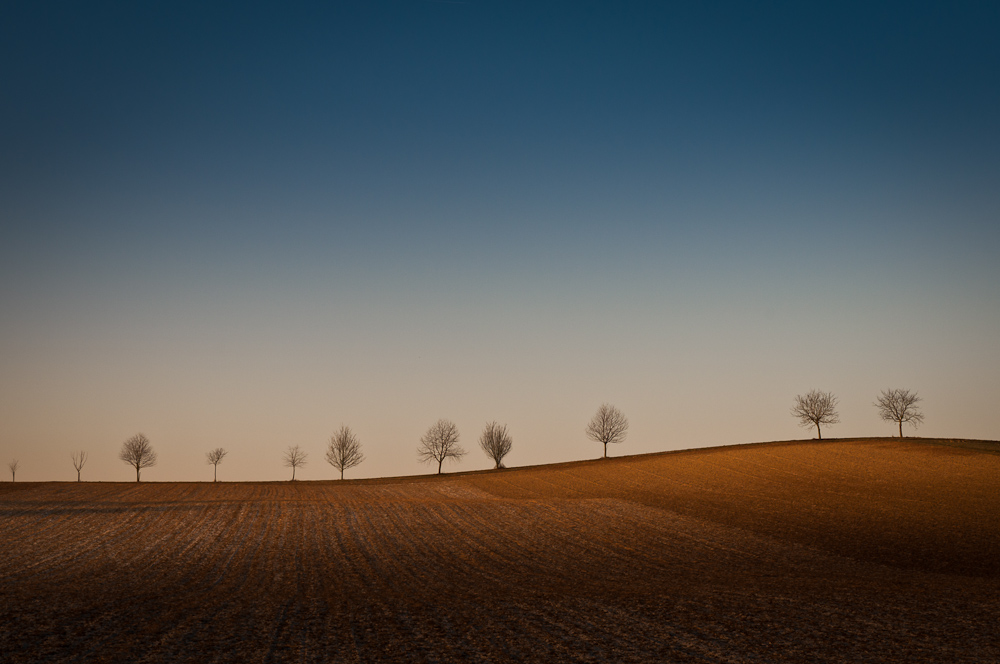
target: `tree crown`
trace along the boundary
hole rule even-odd
[[[125,441],[122,446],[119,457],[123,461],[135,467],[137,471],[143,468],[154,466],[157,461],[157,456],[151,445],[149,440],[143,433],[138,433]]]
[[[440,465],[446,458],[459,459],[467,453],[459,444],[459,433],[456,425],[452,421],[441,419],[432,425],[421,439],[418,448],[418,460],[422,462],[437,461]]]
[[[483,432],[479,440],[480,445],[483,450],[495,463],[497,468],[503,468],[503,459],[510,451],[512,447],[512,438],[508,432],[506,425],[500,425],[494,421],[486,424]]]
[[[832,393],[812,390],[805,395],[796,395],[795,404],[791,410],[791,414],[800,420],[800,426],[816,426],[824,424],[834,424],[839,422],[839,415],[836,410],[838,399]]]
[[[330,439],[325,456],[327,461],[338,470],[343,471],[361,464],[365,459],[359,439],[349,427],[344,425]]]
[[[609,404],[602,404],[586,428],[586,434],[591,440],[605,444],[618,443],[624,442],[627,436],[629,425],[627,419],[621,411]]]
[[[924,421],[924,416],[916,404],[922,400],[917,394],[906,389],[889,389],[881,391],[873,405],[877,407],[882,420],[895,422],[900,424],[909,423],[916,427]]]
[[[228,453],[228,451],[220,447],[206,453],[207,464],[218,465]]]
[[[283,457],[285,467],[295,468],[304,466],[307,462],[307,453],[301,449],[299,445],[289,446]]]

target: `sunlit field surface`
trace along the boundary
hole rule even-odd
[[[3,483],[0,496],[0,659],[6,662],[160,662],[487,661],[690,662],[1000,662],[1000,445],[877,439],[762,444],[443,476],[336,482],[256,483]]]

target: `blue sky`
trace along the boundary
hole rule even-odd
[[[992,3],[841,3],[806,8],[797,3],[530,3],[410,1],[259,6],[246,3],[7,3],[0,11],[0,306],[0,455],[21,459],[24,479],[68,479],[70,450],[90,449],[93,479],[129,479],[115,452],[124,438],[143,430],[161,451],[148,479],[201,479],[204,450],[223,444],[231,479],[281,479],[280,451],[298,443],[313,454],[303,478],[333,477],[320,458],[326,438],[343,422],[356,428],[370,456],[358,476],[416,473],[416,439],[440,416],[457,421],[471,455],[458,468],[487,467],[474,442],[486,420],[506,421],[515,435],[513,465],[591,457],[601,451],[582,436],[586,420],[604,400],[617,404],[633,421],[632,438],[612,454],[808,436],[787,414],[793,396],[815,387],[839,394],[842,420],[828,435],[890,435],[870,405],[880,388],[909,387],[925,397],[925,435],[995,438],[1000,369],[1000,186],[1000,10]]]

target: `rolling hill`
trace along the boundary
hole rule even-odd
[[[0,490],[0,651],[6,662],[277,662],[476,661],[699,662],[1000,662],[1000,445],[988,442],[915,439],[860,439],[743,445],[495,471],[374,480],[278,483],[3,483]]]

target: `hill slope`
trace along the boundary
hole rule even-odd
[[[0,650],[9,661],[609,661],[998,661],[1000,637],[994,618],[1000,605],[1000,455],[965,447],[880,439],[749,445],[461,475],[348,482],[104,484],[5,484],[0,492]]]

